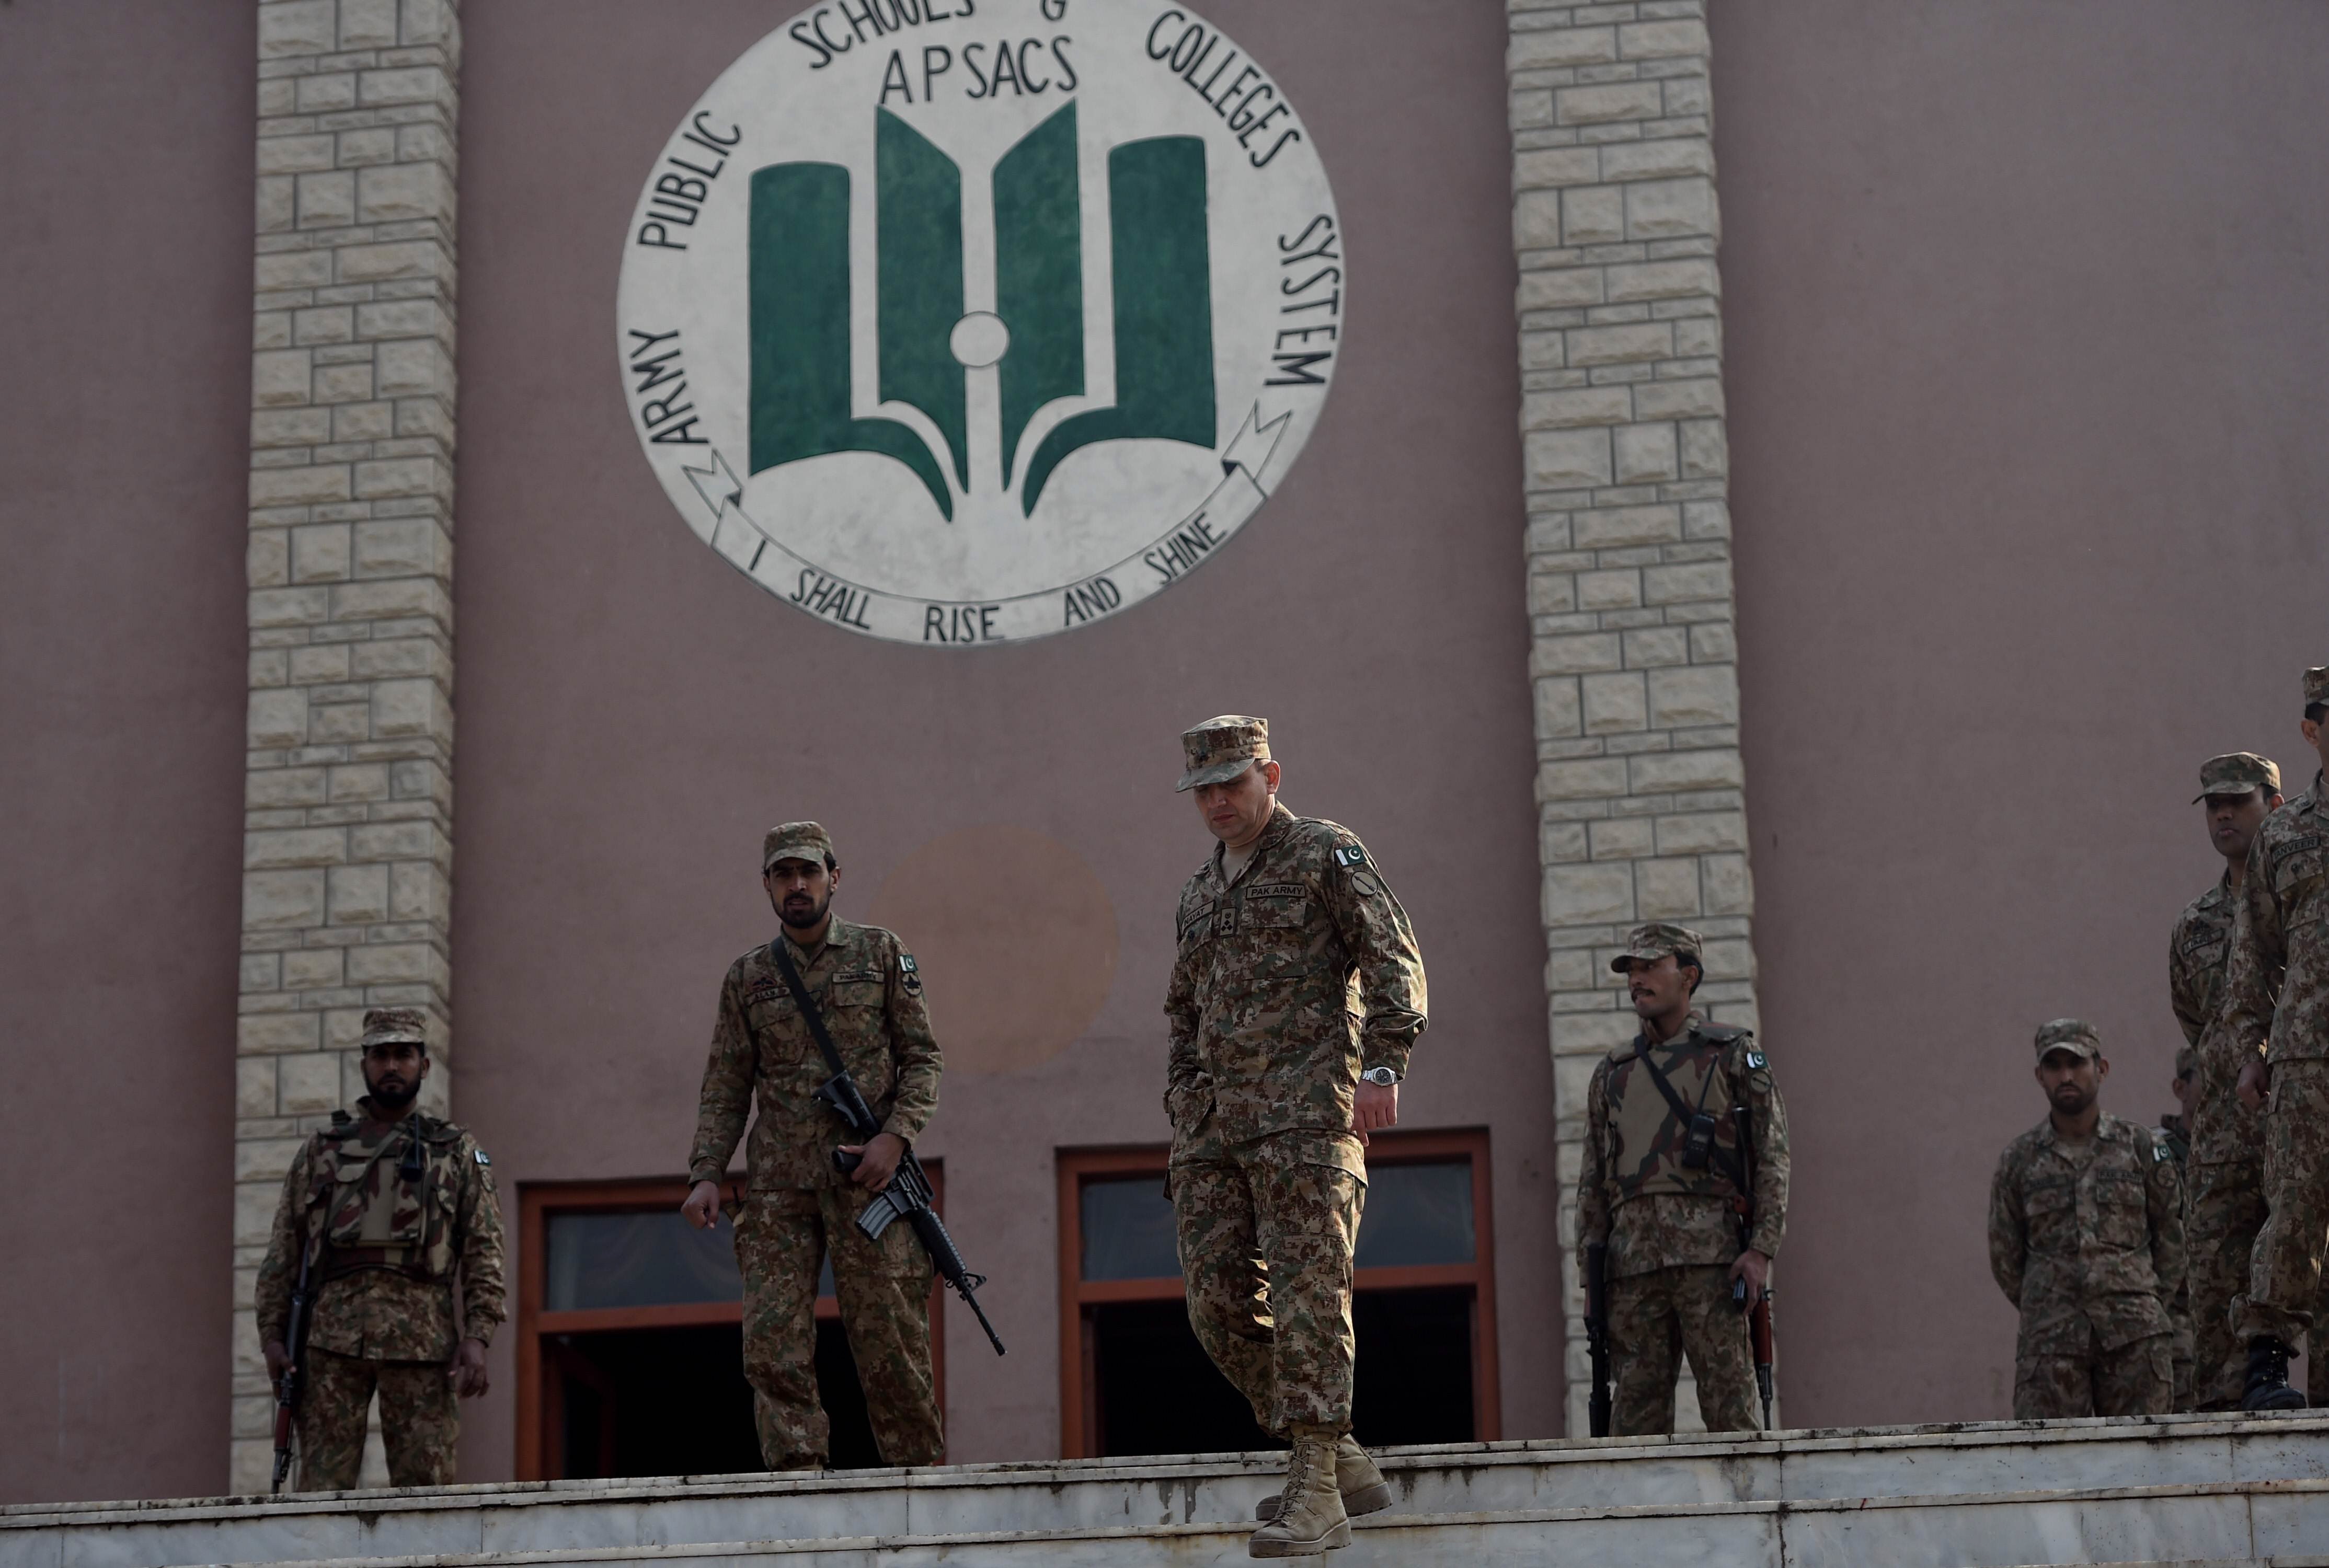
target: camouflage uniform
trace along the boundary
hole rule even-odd
[[[361,1120],[340,1114],[302,1147],[288,1172],[254,1294],[261,1344],[284,1339],[302,1252],[321,1241],[318,1291],[310,1315],[297,1425],[300,1490],[339,1490],[356,1486],[372,1397],[377,1389],[391,1484],[401,1487],[448,1485],[453,1478],[459,1419],[449,1372],[461,1338],[489,1342],[504,1312],[504,1233],[488,1159],[467,1131],[417,1111],[388,1122],[368,1096],[357,1102]],[[367,1038],[419,1038],[420,1014],[405,1009],[377,1009],[367,1017]],[[454,1286],[457,1268],[461,1284],[457,1325]]]
[[[1351,1127],[1360,1071],[1384,1066],[1404,1075],[1412,1045],[1426,1025],[1425,975],[1407,916],[1355,836],[1331,822],[1298,817],[1278,805],[1234,882],[1225,877],[1220,846],[1185,886],[1179,903],[1177,954],[1165,1002],[1171,1035],[1165,1106],[1174,1130],[1168,1174],[1192,1327],[1215,1364],[1248,1400],[1261,1428],[1281,1437],[1341,1437],[1350,1432],[1354,1352],[1353,1256],[1366,1184],[1363,1149]],[[1225,765],[1205,738],[1224,735],[1220,719],[1186,736],[1193,779]],[[1235,751],[1231,777],[1266,752],[1267,729],[1255,720],[1260,739]]]
[[[2221,1028],[2230,1056],[2239,1057],[2263,1045],[2273,1071],[2264,1120],[2263,1183],[2268,1214],[2256,1240],[2247,1295],[2234,1304],[2241,1337],[2271,1336],[2294,1349],[2311,1326],[2320,1289],[2324,1235],[2329,1235],[2329,804],[2317,775],[2313,787],[2266,819],[2251,848],[2237,915]],[[2329,701],[2329,668],[2306,674],[2306,702]]]
[[[1612,1435],[1672,1432],[1681,1357],[1687,1355],[1708,1431],[1756,1431],[1756,1386],[1747,1319],[1727,1276],[1741,1249],[1738,1200],[1742,1197],[1740,1108],[1748,1112],[1752,1153],[1753,1229],[1746,1245],[1776,1260],[1784,1234],[1791,1165],[1788,1123],[1768,1063],[1747,1029],[1711,1024],[1694,1008],[1677,1038],[1651,1046],[1641,1034],[1598,1063],[1587,1090],[1584,1162],[1578,1182],[1579,1270],[1583,1276],[1587,1246],[1606,1245],[1608,1329],[1613,1365]],[[1687,1126],[1677,1120],[1645,1063],[1654,1061],[1684,1104],[1714,1119],[1713,1151],[1702,1169],[1682,1165]],[[1639,928],[1613,968],[1630,959],[1702,951],[1695,933],[1662,924]]]
[[[2174,1298],[2184,1273],[2180,1186],[2172,1159],[2149,1130],[2104,1113],[2084,1149],[2062,1141],[2050,1118],[2007,1146],[1994,1178],[1988,1219],[1993,1275],[2020,1312],[2013,1412],[2018,1420],[2168,1413],[2173,1401]],[[2039,1055],[2067,1047],[2098,1056],[2099,1042],[2089,1026],[2061,1019],[2039,1031]]]
[[[2173,1411],[2188,1412],[2194,1408],[2194,1329],[2191,1309],[2190,1252],[2192,1206],[2189,1160],[2190,1142],[2183,1115],[2170,1113],[2163,1115],[2159,1125],[2152,1131],[2155,1141],[2176,1169],[2186,1243],[2186,1277],[2170,1307],[2174,1324]],[[2179,1072],[2194,1054],[2188,1048],[2178,1055]]]
[[[933,1267],[909,1225],[893,1224],[875,1244],[853,1224],[872,1195],[834,1168],[830,1154],[845,1138],[840,1122],[812,1094],[830,1074],[768,945],[738,958],[724,980],[690,1160],[690,1182],[721,1181],[757,1095],[759,1111],[747,1150],[749,1194],[735,1214],[737,1252],[744,1283],[744,1359],[764,1460],[772,1470],[820,1467],[829,1459],[829,1424],[816,1387],[814,1307],[820,1268],[830,1252],[840,1311],[882,1458],[892,1466],[938,1463],[944,1447],[931,1361],[928,1317]],[[887,1131],[911,1145],[935,1113],[941,1067],[915,962],[891,931],[834,919],[814,952],[791,949],[796,968],[872,1111]],[[830,845],[815,824],[789,824],[769,833],[763,865],[796,850],[819,854]]]
[[[2234,1410],[2239,1404],[2245,1375],[2245,1345],[2235,1338],[2232,1302],[2246,1292],[2254,1240],[2265,1216],[2262,1180],[2262,1117],[2241,1103],[2235,1092],[2242,1055],[2230,1036],[2213,1028],[2221,1011],[2237,911],[2229,872],[2180,914],[2172,934],[2169,959],[2171,1006],[2197,1061],[2184,1165],[2188,1316],[2192,1339],[2192,1405],[2202,1410]],[[2268,794],[2279,792],[2277,765],[2255,754],[2228,754],[2202,765],[2201,803],[2211,793],[2236,793],[2262,786]]]

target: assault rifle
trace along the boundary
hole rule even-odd
[[[1772,1428],[1774,1395],[1774,1349],[1770,1302],[1773,1292],[1767,1287],[1759,1291],[1751,1304],[1747,1300],[1748,1288],[1743,1278],[1733,1283],[1734,1300],[1747,1312],[1765,1431]],[[1754,1227],[1753,1187],[1756,1161],[1749,1109],[1743,1103],[1733,1106],[1743,1178],[1740,1195],[1733,1200],[1741,1253],[1749,1249]]]
[[[271,1493],[279,1494],[288,1473],[292,1458],[292,1437],[297,1408],[304,1387],[304,1357],[313,1301],[312,1249],[303,1243],[299,1271],[290,1299],[286,1334],[288,1360],[278,1384]]]
[[[1608,1318],[1607,1245],[1589,1244],[1586,1252],[1586,1307],[1585,1322],[1591,1374],[1591,1388],[1589,1409],[1590,1435],[1598,1438],[1609,1435],[1612,1414],[1610,1353]]]
[[[932,1205],[933,1190],[919,1160],[909,1146],[888,1186],[869,1203],[854,1225],[870,1240],[877,1240],[892,1223],[902,1218],[910,1225],[931,1259],[938,1273],[972,1310],[999,1357],[1005,1354],[1004,1347],[976,1299],[975,1291],[986,1283],[986,1277],[969,1272]],[[863,1146],[883,1131],[841,1059],[819,1010],[808,994],[787,949],[787,939],[780,934],[771,944],[772,954],[832,1075],[814,1094],[839,1117],[854,1141]],[[832,1155],[836,1169],[853,1172],[863,1157],[836,1149]]]

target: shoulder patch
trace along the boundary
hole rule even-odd
[[[491,1163],[490,1158],[482,1148],[476,1148],[473,1150],[476,1164],[482,1167],[490,1167]]]
[[[899,963],[901,987],[910,995],[919,996],[923,989],[918,964],[913,955],[900,948],[899,955]]]
[[[1372,897],[1381,894],[1383,890],[1382,884],[1375,878],[1365,872],[1356,872],[1352,878],[1353,883],[1362,894]]]
[[[1747,1067],[1751,1071],[1759,1071],[1767,1066],[1767,1058],[1759,1052],[1750,1048],[1747,1052],[1744,1058]]]
[[[901,950],[899,956],[900,968],[902,972],[909,973],[916,972],[918,966],[915,959],[911,954]]]
[[[1335,863],[1348,869],[1364,867],[1369,863],[1366,852],[1363,847],[1353,844],[1335,848],[1332,853]]]

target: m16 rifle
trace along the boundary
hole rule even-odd
[[[290,1299],[286,1334],[288,1359],[278,1383],[271,1492],[279,1495],[291,1468],[293,1435],[297,1414],[304,1386],[304,1359],[314,1297],[314,1249],[303,1244],[298,1272]]]
[[[1586,1250],[1586,1323],[1591,1384],[1589,1410],[1590,1436],[1609,1436],[1612,1415],[1610,1353],[1608,1312],[1607,1245],[1589,1243]]]

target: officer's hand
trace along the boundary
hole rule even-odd
[[[867,1144],[859,1146],[842,1145],[842,1151],[860,1156],[859,1163],[851,1174],[852,1180],[877,1194],[889,1185],[906,1150],[906,1144],[893,1133],[877,1133]]]
[[[711,1229],[716,1223],[719,1211],[719,1185],[712,1181],[705,1180],[694,1183],[681,1208],[683,1215],[698,1229]]]
[[[1749,1300],[1750,1304],[1767,1289],[1771,1259],[1759,1251],[1750,1248],[1740,1253],[1730,1269],[1728,1278],[1734,1282],[1744,1279],[1749,1290]]]
[[[2236,1084],[2236,1092],[2241,1102],[2252,1111],[2263,1111],[2269,1088],[2269,1064],[2259,1056],[2250,1059],[2243,1065]]]
[[[287,1346],[282,1340],[271,1339],[264,1343],[263,1351],[270,1383],[279,1383],[285,1373],[291,1364],[291,1358]]]
[[[1398,1121],[1399,1085],[1376,1085],[1363,1080],[1357,1085],[1353,1107],[1352,1128],[1364,1146],[1369,1142],[1369,1132],[1394,1127]]]
[[[476,1338],[464,1338],[460,1343],[448,1374],[456,1393],[462,1397],[476,1397],[487,1392],[488,1385],[486,1346]]]

